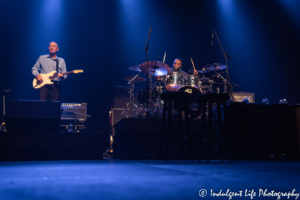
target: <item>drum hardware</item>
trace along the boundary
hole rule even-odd
[[[226,85],[227,81],[227,80],[220,74],[225,72],[223,72],[219,73],[215,71],[213,71],[217,74],[212,76],[217,78],[217,92],[218,94],[220,90],[219,85],[219,78],[221,78],[223,80],[224,84],[224,93],[226,93],[227,89],[227,83]]]
[[[155,106],[158,110],[159,114],[161,114],[162,116],[163,102],[160,97],[160,95],[164,92],[164,88],[161,84],[163,83],[159,82],[158,81],[158,86],[156,82],[155,84],[155,88],[157,93],[157,96],[155,98],[155,102],[156,102]]]
[[[139,109],[137,105],[135,104],[134,103],[134,86],[135,82],[142,82],[146,81],[146,79],[138,76],[141,72],[141,71],[134,77],[125,77],[124,80],[129,81],[128,84],[130,84],[130,101],[126,106],[121,114],[121,118],[137,117],[139,114]]]
[[[170,67],[166,64],[162,62],[158,61],[149,61],[144,63],[143,62],[140,66],[140,70],[141,69],[143,73],[145,73],[149,74],[150,77],[149,78],[150,86],[152,85],[152,80],[151,76],[163,76],[169,73],[170,71]],[[150,87],[148,87],[147,87],[148,89],[147,90],[149,94],[148,99],[149,100],[148,104],[148,108],[151,110],[152,108],[154,103],[151,98],[152,94],[151,95],[152,91]],[[147,116],[150,116],[150,112],[149,115]]]
[[[140,109],[144,111],[142,112],[136,113],[139,115],[143,114],[141,115],[147,114],[147,116],[151,116],[154,112],[151,110],[155,110],[157,106],[157,102],[159,102],[159,107],[163,108],[163,104],[160,101],[159,96],[163,91],[163,87],[160,83],[165,83],[166,79],[166,74],[170,71],[170,67],[166,64],[162,62],[158,61],[148,61],[144,63],[142,63],[142,64],[130,67],[127,69],[134,71],[139,71],[139,74],[138,74],[134,77],[125,77],[124,80],[129,81],[128,85],[129,84],[134,81],[135,82],[142,82],[147,80],[145,79],[137,76],[142,72],[147,74],[148,79],[147,86],[147,92],[142,90],[138,91],[138,96],[140,104],[144,107],[144,103],[147,103],[147,109]],[[136,105],[130,103],[127,105],[131,108],[125,108],[129,111],[130,111],[132,107],[131,106],[136,109]],[[155,84],[153,88],[151,87],[152,85],[152,76],[155,76]],[[137,115],[134,113],[129,113],[127,117],[133,117],[133,115]],[[133,97],[133,93],[131,90],[131,97]],[[157,87],[157,83],[159,84]]]
[[[220,77],[223,81],[223,83],[217,83],[220,84],[224,84],[224,93],[227,93],[227,85],[228,85],[232,88],[234,86],[240,86],[236,84],[227,84],[227,79],[224,78],[221,74],[225,72],[223,72],[219,73],[215,71],[213,71],[217,74],[212,76],[215,77]]]
[[[129,81],[130,82],[128,83],[129,85],[134,78],[134,82],[142,82],[146,81],[146,79],[142,77],[136,77],[128,76],[130,77],[125,77],[124,79],[125,81]]]
[[[217,93],[220,93],[220,86],[219,88],[220,81],[219,81],[221,77],[224,81],[224,79],[223,76],[222,78],[220,74],[224,73],[226,71],[224,71],[220,73],[219,73],[215,71],[213,72],[217,73],[211,77],[218,79],[217,80],[216,83],[216,87]]]
[[[145,46],[145,51],[147,55],[147,60],[145,65],[144,63],[145,69],[146,67],[147,81],[147,92],[149,96],[148,97],[147,108],[150,108],[151,107],[150,104],[151,90],[149,90],[149,86],[151,86],[151,80],[152,78],[150,73],[149,75],[149,58],[148,49],[150,38],[151,33],[152,29],[152,24],[149,29],[149,30],[146,41]],[[149,115],[149,113],[146,113],[147,118]]]

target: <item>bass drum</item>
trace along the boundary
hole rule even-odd
[[[191,94],[191,96],[189,100],[188,98],[187,104],[188,104],[187,108],[188,110],[188,114],[189,118],[196,118],[200,116],[202,114],[203,110],[203,103],[200,103],[199,101],[199,97],[202,93],[196,88],[191,86],[186,86],[179,89],[178,92],[186,92]]]

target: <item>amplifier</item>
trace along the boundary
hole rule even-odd
[[[87,103],[62,103],[61,106],[62,109],[61,120],[74,120],[76,115],[76,119],[80,120],[81,121],[86,121],[87,115]]]
[[[249,98],[249,103],[255,103],[255,95],[254,93],[238,92],[232,92],[231,95],[232,93],[232,98],[233,102],[241,102],[244,100],[242,99]]]

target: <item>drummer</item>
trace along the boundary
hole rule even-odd
[[[177,72],[181,72],[182,62],[183,61],[179,58],[176,58],[173,63],[173,67],[171,68],[171,72],[174,72],[172,71]],[[194,70],[193,74],[196,75],[198,74],[197,70]]]
[[[183,76],[182,77],[186,78],[188,75],[188,73],[184,72],[181,70],[182,66],[182,60],[180,58],[176,58],[173,63],[173,66],[169,72],[168,75],[170,75],[174,72],[181,72],[179,73]],[[154,81],[161,82],[161,80],[165,80],[163,81],[165,82],[167,78],[165,77],[167,76],[156,76]],[[198,71],[196,70],[194,70],[193,73],[194,75],[198,75]]]

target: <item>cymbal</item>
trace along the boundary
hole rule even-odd
[[[210,71],[206,70],[202,71],[204,70],[197,70],[198,73],[210,73]]]
[[[208,70],[212,71],[217,70],[219,70],[226,69],[226,65],[221,63],[215,63],[213,64],[209,64],[204,66],[205,69]]]
[[[137,82],[142,82],[146,81],[146,79],[142,77],[136,77],[134,81]],[[125,77],[124,80],[126,81],[130,81],[135,77],[131,76],[128,76],[130,77]]]
[[[171,69],[170,68],[168,65],[162,62],[158,61],[148,61],[148,69],[149,73],[153,76],[162,76],[168,74],[168,71],[169,73]],[[139,66],[142,71],[142,72],[147,74],[147,62],[143,62],[145,63],[140,64],[140,66]]]
[[[129,70],[136,71],[141,71],[140,67],[138,66],[140,65],[138,65],[134,66],[128,67]]]

